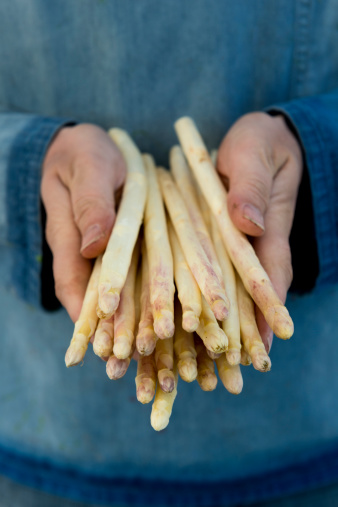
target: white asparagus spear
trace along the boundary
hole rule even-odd
[[[175,323],[174,346],[175,357],[176,357],[178,371],[183,381],[190,382],[195,380],[197,376],[197,365],[196,358],[197,354],[195,348],[193,334],[186,331],[182,328],[182,311],[179,303],[176,299],[175,306]]]
[[[122,153],[127,165],[127,175],[122,197],[115,224],[103,257],[99,288],[99,298],[98,313],[101,318],[107,318],[114,314],[119,304],[120,294],[126,280],[133,251],[142,221],[147,193],[147,184],[145,171],[141,155],[135,144],[125,131],[118,129],[110,129],[109,134]]]
[[[153,398],[155,394],[156,384],[156,377],[157,379],[155,363],[154,353],[147,356],[139,356],[138,361],[137,371],[137,375],[135,379],[136,387],[136,393],[138,401],[144,404],[150,402]]]
[[[108,357],[112,354],[113,350],[114,338],[114,315],[108,319],[100,319],[98,323],[93,344],[93,350],[95,354],[102,358]]]
[[[291,338],[294,329],[293,323],[287,310],[276,293],[267,274],[261,265],[248,239],[234,225],[229,215],[227,207],[227,193],[211,161],[204,143],[192,119],[184,116],[175,123],[175,127],[180,143],[202,191],[217,220],[223,239],[230,257],[242,279],[246,289],[261,310],[267,322],[277,336],[284,339]]]
[[[136,338],[136,348],[141,355],[150,355],[154,350],[156,345],[157,337],[154,330],[153,323],[154,322],[152,309],[150,302],[149,275],[148,257],[145,242],[143,242],[142,249],[142,273],[141,296],[140,304],[141,308],[140,319],[138,327],[138,332]]]
[[[228,347],[228,339],[224,332],[220,327],[210,307],[202,295],[202,311],[200,317],[200,322],[196,332],[200,337],[203,341],[205,347],[216,354],[221,353],[226,351]]]
[[[173,337],[162,340],[158,340],[156,344],[155,355],[155,360],[158,378],[158,381],[163,391],[167,392],[171,392],[175,386],[175,382],[173,370],[174,362]]]
[[[150,291],[150,300],[153,312],[154,320],[154,329],[157,336],[162,339],[172,337],[174,333],[174,318],[173,311],[175,289],[173,279],[173,259],[170,246],[167,228],[164,206],[157,178],[157,173],[153,158],[148,154],[143,156],[144,163],[148,180],[148,195],[145,209],[144,222],[144,229],[149,267]]]
[[[163,169],[158,169],[158,173],[160,185],[163,197],[173,225],[177,234],[181,246],[192,273],[200,288],[202,293],[207,301],[218,320],[224,320],[228,314],[228,301],[224,291],[201,245],[192,225],[189,214],[182,198],[169,172]]]
[[[118,359],[115,355],[111,355],[108,360],[106,364],[106,372],[108,377],[112,380],[117,380],[123,377],[125,374],[129,366],[131,359],[130,357],[129,357],[125,359]]]
[[[177,186],[181,195],[184,200],[192,222],[199,240],[217,276],[222,287],[224,288],[224,283],[222,271],[207,227],[200,209],[194,187],[194,183],[191,171],[184,157],[182,150],[179,146],[174,146],[170,152],[170,168]]]
[[[241,362],[240,360],[241,365],[246,366],[250,366],[252,363],[251,357],[249,355],[246,350],[242,347],[241,352]]]
[[[102,256],[99,256],[96,260],[93,269],[86,291],[79,318],[75,324],[73,336],[65,356],[65,362],[67,367],[73,366],[79,364],[84,358],[89,342],[95,331],[97,325],[98,319],[96,312],[96,308],[98,299],[98,286],[102,260]]]
[[[235,272],[231,261],[229,257],[221,237],[215,217],[210,214],[212,237],[216,252],[220,263],[224,278],[224,284],[225,284],[230,304],[230,310],[228,318],[222,322],[222,328],[228,338],[229,342],[228,349],[226,353],[226,357],[230,365],[235,365],[240,363],[241,357],[241,349],[240,332],[239,315],[237,297]]]
[[[198,372],[197,376],[197,380],[202,390],[207,391],[211,391],[215,389],[217,385],[217,377],[215,373],[215,369],[213,360],[208,356],[206,349],[203,343],[199,337],[195,335],[195,347],[197,354],[197,368]]]
[[[173,406],[177,393],[177,384],[178,378],[177,369],[178,368],[174,367],[175,386],[172,392],[164,392],[159,384],[157,386],[155,398],[154,402],[152,406],[151,419],[151,425],[156,431],[160,431],[167,427],[172,411]]]
[[[134,351],[134,343],[132,349],[130,356],[125,359],[118,359],[113,353],[109,358],[106,364],[106,372],[109,378],[115,380],[119,379],[123,377],[127,371],[131,361]],[[138,271],[136,278],[134,298],[135,312],[135,322],[138,322],[140,315],[140,302],[141,284],[141,280],[140,271]]]
[[[238,274],[236,277],[240,322],[241,336],[242,342],[245,349],[251,358],[254,368],[260,371],[265,372],[271,370],[271,361],[266,351],[257,327],[254,304],[250,296],[246,290]]]
[[[113,354],[119,359],[125,359],[130,356],[133,348],[135,323],[135,301],[134,297],[136,276],[139,257],[139,242],[137,242],[135,246],[125,284],[121,292],[121,297],[119,305],[114,316],[114,341]]]
[[[178,294],[178,298],[181,303],[183,312],[182,319],[182,326],[185,331],[192,332],[196,330],[199,324],[199,317],[201,313],[202,307],[201,292],[197,283],[191,272],[182,250],[178,239],[170,220],[168,220],[168,229],[171,247],[174,260],[174,276]]]
[[[243,388],[243,380],[241,372],[239,365],[230,365],[227,360],[225,355],[222,355],[220,358],[216,359],[216,363],[219,375],[220,378],[224,386],[230,393],[235,394],[240,394]]]

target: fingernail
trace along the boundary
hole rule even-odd
[[[81,252],[87,248],[89,246],[97,241],[103,237],[104,237],[104,234],[99,224],[94,224],[87,229],[83,237],[81,247]]]
[[[254,206],[251,204],[245,204],[243,207],[243,217],[248,220],[252,222],[254,225],[258,226],[261,230],[265,231],[264,222],[264,220],[262,214],[259,209]]]

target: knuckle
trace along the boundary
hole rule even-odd
[[[75,200],[73,206],[74,214],[74,218],[75,222],[80,229],[80,230],[91,220],[95,218],[99,220],[109,215],[112,207],[112,202],[107,203],[104,196],[91,195],[87,194],[79,197]]]

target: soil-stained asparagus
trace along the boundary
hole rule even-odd
[[[139,353],[146,356],[151,354],[154,350],[156,345],[157,337],[154,330],[153,323],[154,322],[152,309],[150,302],[149,274],[149,270],[147,252],[145,242],[143,242],[142,249],[142,274],[141,297],[140,303],[141,307],[140,322],[139,320],[138,331],[136,338],[136,347]]]
[[[254,304],[250,296],[246,290],[239,276],[237,274],[236,278],[240,321],[241,337],[244,348],[250,356],[254,367],[256,369],[263,372],[271,370],[271,361],[266,351],[257,327]]]
[[[179,302],[175,301],[175,324],[174,345],[174,349],[177,363],[177,367],[180,377],[187,382],[191,382],[195,380],[197,376],[197,365],[196,358],[197,354],[195,348],[193,334],[186,331],[182,328],[181,317],[182,319],[182,311]]]
[[[195,347],[197,354],[197,368],[198,372],[197,376],[197,380],[200,386],[203,391],[211,391],[215,389],[217,385],[217,377],[215,373],[215,369],[213,360],[208,356],[206,349],[203,343],[199,337],[195,335]]]
[[[99,286],[99,299],[98,312],[100,318],[107,318],[114,314],[119,304],[120,294],[126,280],[133,251],[142,221],[147,193],[147,186],[146,175],[141,155],[136,146],[127,133],[119,129],[112,129],[108,132],[124,156],[127,167],[127,175],[122,197],[115,224],[103,258]]]
[[[178,237],[181,246],[192,273],[198,284],[204,296],[218,320],[224,320],[228,314],[228,300],[215,272],[212,267],[200,243],[192,224],[190,217],[183,200],[169,172],[163,169],[158,169],[160,185],[163,197],[173,225]]]
[[[216,363],[219,375],[220,378],[224,386],[230,393],[234,394],[238,394],[242,391],[243,385],[243,380],[239,365],[230,365],[227,360],[224,354],[216,360]]]
[[[242,347],[241,352],[241,359],[240,364],[244,366],[250,366],[252,363],[251,357],[249,355],[246,350]]]
[[[79,364],[84,358],[89,342],[95,331],[97,325],[98,319],[96,312],[98,297],[98,286],[102,260],[102,256],[99,256],[96,260],[93,269],[86,291],[79,318],[75,324],[73,336],[65,356],[65,362],[67,367],[73,366]]]
[[[150,286],[150,300],[153,312],[154,320],[154,329],[157,336],[162,339],[172,337],[174,333],[174,326],[173,305],[175,288],[173,281],[173,260],[168,235],[164,206],[157,178],[157,173],[153,158],[149,155],[144,155],[143,159],[146,170],[148,181],[148,195],[146,203],[144,219],[144,231],[148,257]]]
[[[184,152],[206,199],[216,218],[229,255],[239,274],[247,290],[262,312],[267,322],[277,336],[284,339],[290,338],[293,333],[293,323],[287,310],[276,293],[267,274],[261,265],[252,246],[245,236],[234,225],[229,215],[227,207],[227,193],[212,163],[206,147],[192,119],[184,116],[175,123],[175,128]]]
[[[157,386],[155,398],[152,408],[151,417],[151,426],[157,431],[161,431],[168,425],[170,417],[172,412],[173,404],[177,394],[177,382],[178,380],[177,369],[175,366],[174,368],[175,386],[172,392],[164,392],[159,384]]]
[[[212,233],[212,237],[215,248],[221,267],[230,304],[230,310],[228,318],[222,322],[222,328],[228,338],[229,342],[228,349],[226,353],[226,358],[230,365],[235,365],[240,363],[241,357],[241,352],[240,331],[238,305],[237,299],[236,280],[234,269],[221,237],[215,217],[211,215],[210,220]]]
[[[185,258],[175,231],[170,221],[168,221],[168,229],[171,247],[174,260],[174,276],[178,294],[178,298],[181,303],[183,312],[182,319],[182,326],[185,331],[192,332],[196,330],[199,324],[199,317],[201,313],[202,307],[201,292],[197,283],[191,272],[188,264]]]

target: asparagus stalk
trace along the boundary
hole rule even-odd
[[[201,293],[196,281],[192,274],[187,262],[186,261],[175,231],[170,221],[168,221],[168,230],[174,261],[174,276],[178,293],[178,298],[181,303],[183,312],[182,319],[182,326],[185,331],[192,332],[196,330],[199,324],[199,317],[201,313],[202,307]]]
[[[175,354],[177,362],[177,366],[180,377],[187,382],[191,382],[195,380],[197,376],[197,365],[196,358],[197,354],[195,348],[193,335],[184,330],[181,323],[182,313],[179,303],[176,300],[175,309],[175,324],[174,347]]]
[[[73,366],[79,364],[83,359],[87,350],[90,339],[94,335],[98,320],[96,309],[98,298],[98,286],[102,260],[102,256],[99,256],[96,260],[94,266],[86,291],[79,318],[75,324],[73,336],[65,356],[65,362],[67,367]]]
[[[178,378],[176,366],[174,370],[175,386],[173,391],[169,393],[162,390],[160,385],[157,386],[155,398],[152,408],[151,417],[151,425],[156,431],[160,431],[167,427],[172,412],[173,404],[175,400],[177,393],[177,382]]]
[[[139,243],[136,243],[133,254],[125,284],[121,292],[121,296],[120,303],[114,316],[114,344],[113,351],[115,356],[119,359],[126,359],[131,354],[134,341],[135,315],[135,301],[134,297],[135,291],[135,284],[139,255]]]
[[[174,363],[173,348],[173,337],[162,340],[158,340],[156,344],[155,357],[156,368],[157,368],[158,381],[163,391],[168,392],[173,392],[175,385],[175,380],[173,370]]]
[[[136,337],[136,348],[141,355],[150,355],[154,350],[156,345],[157,337],[154,330],[153,323],[154,323],[153,314],[150,302],[149,274],[149,270],[147,252],[145,243],[143,241],[142,250],[142,274],[141,297],[141,313],[137,336]]]
[[[195,347],[197,354],[197,368],[198,372],[197,376],[197,380],[200,386],[203,391],[212,391],[216,388],[217,384],[217,377],[215,373],[215,369],[213,360],[208,356],[206,349],[202,341],[195,335]]]
[[[243,385],[243,380],[239,365],[230,365],[227,360],[226,356],[223,354],[220,358],[216,359],[216,363],[219,375],[220,378],[224,386],[230,393],[234,394],[238,394],[242,391]]]
[[[135,377],[137,399],[143,404],[148,403],[152,400],[155,394],[156,384],[156,369],[155,364],[154,353],[150,354],[152,355],[144,356],[140,355],[138,359],[137,374],[136,379]]]
[[[225,247],[215,218],[212,215],[210,218],[213,241],[218,258],[220,262],[228,297],[230,302],[230,310],[228,318],[222,322],[222,328],[229,341],[228,349],[226,353],[226,358],[230,365],[235,365],[240,363],[241,357],[241,347],[240,334],[239,315],[237,298],[236,281],[235,272],[232,264]]]
[[[147,186],[146,175],[141,155],[136,146],[125,131],[118,129],[112,129],[108,132],[125,158],[127,166],[127,175],[122,197],[115,224],[103,258],[99,286],[99,298],[98,313],[100,318],[107,318],[114,314],[119,304],[121,290],[125,284],[132,255],[142,221],[147,193]]]
[[[150,155],[144,155],[143,159],[148,180],[148,196],[145,209],[144,227],[149,266],[150,294],[150,300],[153,312],[154,320],[154,329],[157,336],[162,339],[172,337],[174,333],[174,326],[173,305],[175,288],[173,281],[173,260],[168,235],[164,206],[157,178],[155,165],[153,159]]]
[[[244,348],[251,358],[254,368],[260,371],[265,372],[271,370],[271,361],[267,353],[257,327],[254,304],[250,296],[247,292],[239,276],[236,277],[237,283],[237,289],[239,308],[241,335]]]

